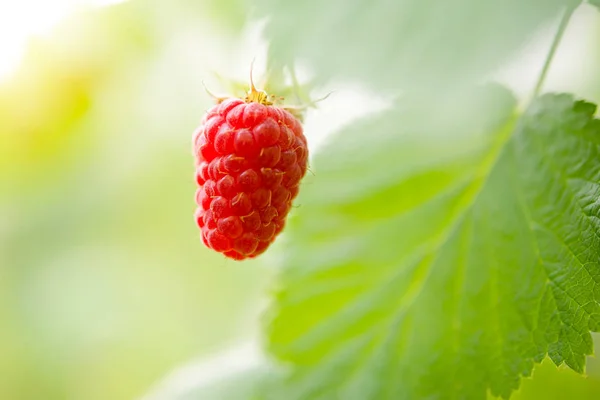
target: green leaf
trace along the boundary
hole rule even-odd
[[[257,17],[267,18],[266,37],[270,47],[270,60],[276,70],[277,65],[294,65],[296,61],[305,62],[323,82],[333,78],[337,81],[347,79],[364,81],[380,90],[389,90],[460,85],[497,70],[546,23],[552,23],[566,7],[580,4],[582,0],[512,0],[492,1],[470,0],[407,0],[385,1],[332,0],[324,2],[317,0],[292,1],[274,0],[260,0],[254,3]]]
[[[599,8],[600,8],[600,0],[588,0],[590,4],[591,4]]]
[[[270,350],[278,359],[293,366],[294,374],[288,383],[289,398],[393,399],[456,398],[482,399],[490,392],[506,398],[548,353],[556,364],[564,363],[580,373],[584,370],[585,356],[593,351],[589,330],[597,331],[600,325],[600,235],[600,121],[593,119],[595,105],[574,101],[570,95],[546,95],[536,101],[523,116],[517,118],[512,97],[500,88],[459,99],[437,103],[406,102],[372,119],[360,122],[340,133],[313,161],[314,176],[304,183],[298,209],[289,224],[280,284],[270,315],[269,334]]]

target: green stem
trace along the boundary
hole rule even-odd
[[[568,24],[571,17],[573,13],[577,7],[577,5],[572,5],[567,7],[561,19],[560,24],[552,42],[551,47],[546,57],[544,65],[537,82],[534,90],[533,97],[535,98],[539,96],[541,90],[548,72],[550,66],[556,51]]]

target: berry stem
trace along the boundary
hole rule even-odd
[[[533,94],[534,99],[538,97],[544,84],[548,71],[561,40],[572,15],[577,7],[578,6],[574,4],[567,6],[564,12],[557,30],[554,37],[549,51],[547,55],[541,72],[538,78]]]
[[[294,66],[293,65],[289,65],[288,67],[294,90],[294,93],[297,98],[298,99],[302,102],[306,103],[307,101],[307,100],[303,94],[302,90],[296,75]],[[308,103],[310,101],[308,98]]]

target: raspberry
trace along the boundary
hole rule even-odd
[[[208,110],[193,138],[193,151],[196,167],[196,180],[199,187],[196,193],[197,209],[194,216],[202,233],[202,241],[208,247],[234,260],[241,260],[258,256],[266,250],[284,228],[286,219],[299,190],[299,185],[307,170],[308,154],[307,142],[300,122],[286,109],[273,105],[265,92],[256,90],[251,80],[251,88],[245,99],[233,98],[220,98],[217,104]]]

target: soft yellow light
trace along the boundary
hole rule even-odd
[[[94,6],[101,6],[118,3],[125,0],[0,0],[0,81],[7,79],[18,67],[29,39],[34,36],[47,34],[53,27],[78,7],[89,5]]]

